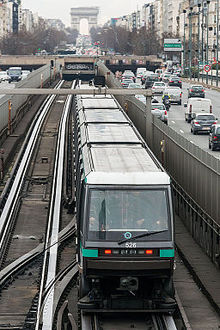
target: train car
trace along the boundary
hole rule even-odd
[[[93,79],[97,71],[95,63],[96,63],[96,58],[80,56],[74,56],[69,57],[64,58],[64,65],[62,71],[63,79],[65,80],[69,80],[71,81],[77,79],[85,80],[87,81]]]
[[[75,116],[76,183],[77,219],[77,243],[79,274],[79,298],[78,307],[85,311],[134,311],[143,312],[150,311],[173,312],[176,306],[173,283],[174,255],[174,237],[173,212],[170,179],[149,149],[132,123],[118,103],[113,97],[97,97],[85,96],[77,96]]]

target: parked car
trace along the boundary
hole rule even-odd
[[[191,122],[191,131],[193,134],[197,134],[199,132],[207,132],[209,133],[213,125],[214,125],[217,123],[217,119],[213,114],[203,113],[198,113],[193,116],[194,117],[192,121]]]
[[[9,77],[6,71],[0,71],[0,82],[7,81],[9,80]]]
[[[216,124],[211,127],[211,129],[209,137],[209,148],[213,151],[217,149],[218,147],[220,150],[220,124]]]
[[[154,82],[153,86],[152,87],[152,93],[155,94],[163,94],[164,91],[166,87],[166,84],[163,82]]]
[[[151,111],[152,115],[156,116],[158,118],[166,124],[168,124],[168,113],[163,103],[152,103],[151,106]]]
[[[159,82],[159,76],[156,74],[152,74],[146,78],[145,83],[145,89],[152,88],[152,87],[155,82]]]
[[[180,88],[178,87],[172,87],[174,88],[170,87],[169,89],[169,87],[164,90],[164,93],[169,95],[170,97],[169,101],[171,102],[169,103],[176,103],[180,105],[182,104],[182,92]]]
[[[175,76],[171,76],[168,83],[169,86],[176,86],[182,88],[182,82],[179,77]]]
[[[188,98],[195,97],[205,98],[205,91],[203,86],[201,85],[192,85],[188,90]]]
[[[127,79],[123,79],[121,83],[121,86],[124,88],[128,88],[129,84],[133,83],[133,79],[129,78]]]
[[[210,99],[202,98],[189,98],[187,103],[184,104],[184,107],[187,108],[185,112],[185,119],[189,124],[197,112],[198,113],[208,113],[206,114],[212,113],[212,104]]]

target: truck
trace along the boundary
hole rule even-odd
[[[188,103],[184,103],[184,107],[186,108],[185,115],[185,122],[186,120],[189,124],[190,123],[197,113],[203,113],[201,112],[208,113],[212,113],[212,104],[210,99],[202,98],[189,98],[188,101]]]

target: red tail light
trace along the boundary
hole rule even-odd
[[[202,92],[204,92],[204,89],[202,89]]]
[[[219,138],[217,136],[213,136],[213,140],[217,140]]]
[[[212,113],[212,104],[210,107],[210,113]]]
[[[192,105],[190,105],[189,113],[190,112],[191,114],[192,110]]]
[[[211,125],[216,125],[218,123],[216,122],[215,122]]]
[[[191,90],[190,88],[190,92],[193,92],[192,88]]]
[[[198,124],[200,123],[196,121],[193,123]]]
[[[144,252],[148,255],[152,255],[153,254],[153,250],[147,250]]]
[[[181,83],[181,81],[178,82]]]
[[[105,254],[109,255],[112,254],[112,250],[110,249],[106,249],[105,252]]]
[[[167,111],[165,109],[165,115],[167,115]]]
[[[170,83],[173,83],[175,81],[170,81]]]

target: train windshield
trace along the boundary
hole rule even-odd
[[[143,233],[157,231],[162,233],[160,233],[143,237],[138,241],[166,240],[170,240],[170,222],[169,201],[166,189],[160,190],[153,189],[143,190],[102,190],[92,189],[90,195],[90,202],[88,228],[88,240],[121,240],[127,232],[133,236]]]

